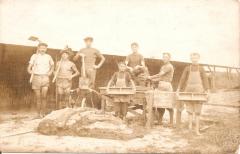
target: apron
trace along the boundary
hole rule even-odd
[[[117,80],[115,86],[118,87],[126,87],[126,83],[125,72],[123,78],[120,78],[119,75],[118,73]],[[123,96],[120,95],[118,96],[114,96],[114,97],[113,101],[116,102],[128,102],[130,98],[128,97],[130,96],[122,95]]]
[[[189,76],[188,78],[187,85],[185,89],[185,92],[203,92],[204,90],[202,83],[201,74],[200,76],[199,65],[198,67],[198,71],[192,71],[192,67],[190,66]]]
[[[170,82],[160,81],[159,80],[159,84],[158,89],[155,89],[153,93],[154,97],[153,107],[158,108],[173,108],[175,100],[173,99],[175,98],[173,93],[161,93],[164,92],[172,92],[173,90],[172,91],[172,86]]]
[[[125,74],[125,72],[123,78],[120,78],[118,73],[118,75],[117,80],[115,85],[117,86],[115,87],[126,87]]]
[[[187,84],[185,91],[186,92],[200,92],[200,93],[204,91],[203,84],[202,86],[202,81],[199,69],[199,65],[198,67],[198,71],[192,71],[191,69],[191,65],[190,67],[189,76]],[[204,102],[201,102],[197,101],[193,103],[193,101],[187,101],[186,104],[186,108],[187,112],[191,113],[195,112],[196,114],[200,114],[202,109],[202,103]]]

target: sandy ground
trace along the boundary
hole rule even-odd
[[[155,125],[151,130],[147,130],[142,126],[135,125],[134,127],[138,127],[138,129],[143,129],[145,133],[143,137],[136,138],[129,140],[121,140],[101,139],[84,137],[64,136],[48,136],[39,134],[35,131],[38,124],[40,120],[33,118],[37,115],[33,112],[26,111],[10,112],[4,111],[6,112],[1,112],[0,116],[1,120],[0,125],[0,150],[4,152],[97,152],[101,153],[114,152],[122,153],[131,152],[158,152],[165,153],[167,152],[174,153],[186,151],[188,149],[192,149],[192,141],[196,139],[200,139],[204,137],[204,131],[202,136],[196,137],[193,133],[189,133],[186,129],[186,113],[183,114],[183,129],[180,130],[168,128],[169,127]],[[15,134],[25,132],[31,132],[15,136],[8,136]],[[165,124],[168,118],[168,114],[165,114],[164,119]],[[202,123],[202,128],[204,125]]]

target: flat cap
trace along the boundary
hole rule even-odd
[[[43,46],[48,47],[47,43],[44,43],[42,42],[38,44],[38,47]]]
[[[89,41],[87,40],[92,41],[93,41],[93,38],[91,37],[87,37],[83,39],[85,40],[83,41]]]

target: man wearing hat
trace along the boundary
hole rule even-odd
[[[60,52],[61,56],[61,60],[57,62],[56,69],[55,73],[56,79],[57,92],[59,100],[57,103],[57,108],[60,109],[64,107],[69,106],[68,101],[69,96],[72,85],[72,79],[77,76],[79,75],[79,71],[77,69],[76,65],[71,61],[70,60],[71,54],[72,56],[72,52],[71,48],[65,48]]]
[[[95,86],[96,70],[100,68],[103,64],[105,60],[105,58],[100,52],[100,51],[92,47],[93,38],[91,37],[86,37],[84,40],[86,47],[81,49],[80,50],[76,55],[74,58],[75,62],[79,57],[83,57],[84,56],[85,65],[86,75],[88,79],[89,77],[90,82],[89,84],[89,88],[94,88]],[[97,58],[100,58],[100,60],[99,64],[97,64],[95,63]]]
[[[46,53],[48,44],[44,43],[39,43],[37,48],[37,52],[31,56],[28,67],[28,73],[32,75],[31,76],[30,82],[32,85],[32,89],[33,89],[37,99],[37,105],[38,115],[41,117],[45,115],[46,113],[47,95],[49,84],[49,77],[52,73],[54,68],[54,63],[52,57],[48,54]]]
[[[144,58],[138,51],[139,45],[135,42],[134,41],[131,45],[132,53],[126,57],[125,63],[126,63],[128,69],[131,73],[132,77],[135,82],[136,86],[137,85],[141,84],[139,82],[140,79],[137,77],[139,77],[143,74],[148,74],[148,71],[146,67],[145,66]]]

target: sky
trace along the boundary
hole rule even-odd
[[[42,40],[48,43],[50,48],[62,48],[67,44],[73,49],[77,51],[84,46],[83,38],[87,36],[94,36],[94,47],[98,49],[104,54],[121,55],[127,55],[131,53],[130,44],[133,42],[138,42],[140,47],[139,51],[147,58],[161,58],[161,52],[171,52],[173,61],[180,61],[189,62],[189,53],[198,51],[201,55],[201,63],[240,67],[240,57],[239,30],[240,26],[239,15],[239,0],[144,0],[0,0],[0,42],[3,43],[23,45],[35,46],[36,42],[29,41],[28,37],[32,35],[38,36]]]

